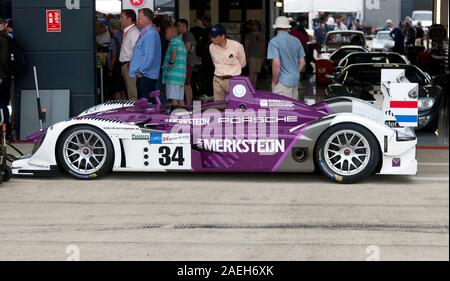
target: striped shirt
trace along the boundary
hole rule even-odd
[[[187,51],[184,43],[181,36],[180,35],[173,37],[170,42],[166,54],[163,65],[163,84],[166,84],[184,86],[186,77],[187,59]],[[176,57],[173,66],[169,65],[170,58],[173,51],[177,52],[176,53]]]

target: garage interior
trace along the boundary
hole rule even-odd
[[[95,31],[91,23],[97,12],[120,12],[122,1],[114,0],[80,1],[80,10],[67,10],[64,0],[57,4],[52,0],[35,1],[31,0],[8,1],[2,0],[0,4],[0,10],[5,18],[12,17],[22,19],[14,22],[14,35],[26,52],[28,68],[22,76],[16,80],[13,98],[15,128],[18,139],[23,139],[30,133],[38,128],[37,120],[31,123],[22,119],[34,120],[37,113],[31,100],[35,86],[32,66],[38,66],[39,86],[43,91],[43,101],[53,104],[53,108],[44,108],[47,112],[47,126],[57,120],[63,120],[101,102],[99,77],[99,72],[95,62],[96,58],[94,41]],[[188,18],[192,22],[206,14],[212,17],[213,22],[230,22],[229,27],[238,31],[240,22],[251,19],[263,22],[262,29],[266,31],[266,36],[272,36],[273,31],[267,23],[282,12],[280,8],[268,9],[267,7],[275,6],[274,1],[252,1],[251,5],[246,1],[238,1],[232,5],[227,1],[220,0],[206,1],[180,1],[156,0],[154,4],[156,10],[163,14]],[[444,102],[441,114],[439,130],[435,134],[419,133],[421,143],[431,145],[448,145],[448,102]],[[45,32],[44,10],[61,8],[64,25],[63,31],[59,33],[51,33]],[[324,88],[316,85],[314,79],[303,80],[302,96],[309,104],[325,99]],[[435,10],[435,21],[445,24],[445,18],[448,22],[448,1],[435,0],[432,4]],[[410,1],[407,5],[403,5],[402,14],[409,14],[409,10],[426,7],[426,5]],[[259,78],[259,88],[270,89],[270,79]],[[445,93],[449,83],[443,85]],[[235,37],[239,40],[239,33]]]

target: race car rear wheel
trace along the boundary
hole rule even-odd
[[[57,154],[58,164],[70,175],[76,178],[89,180],[107,174],[112,170],[114,159],[113,146],[108,136],[103,131],[91,126],[77,126],[65,131],[61,136],[57,146]]]
[[[351,123],[343,123],[332,127],[325,131],[318,140],[315,153],[318,165],[321,171],[331,180],[342,183],[354,183],[362,180],[373,174],[379,162],[380,154],[378,143],[376,139],[368,129],[359,125]]]

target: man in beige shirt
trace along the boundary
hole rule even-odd
[[[122,76],[124,80],[127,90],[128,98],[135,100],[137,99],[137,94],[136,79],[129,76],[130,65],[130,61],[137,41],[140,35],[140,31],[135,25],[137,17],[134,10],[123,10],[120,19],[121,23],[124,28],[124,33],[123,42],[121,47],[119,60],[121,64],[122,70]]]
[[[226,38],[226,29],[220,24],[216,24],[211,30],[210,34],[213,44],[210,45],[210,52],[215,68],[213,84],[214,92],[214,101],[226,100],[225,99],[229,92],[229,81],[232,77],[239,76],[246,65],[246,57],[243,45],[236,41]]]

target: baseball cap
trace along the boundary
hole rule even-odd
[[[212,27],[212,28],[209,35],[212,37],[218,37],[216,36],[226,35],[226,30],[224,26],[220,24],[217,24]]]

